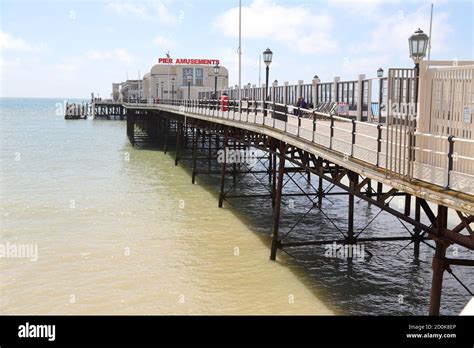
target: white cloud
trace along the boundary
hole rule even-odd
[[[122,63],[129,64],[134,64],[135,60],[134,56],[125,49],[121,48],[120,49],[110,50],[102,50],[104,51],[96,50],[91,50],[85,53],[85,57],[90,60],[102,60],[100,61],[109,60],[114,60]]]
[[[0,47],[2,50],[23,51],[39,51],[45,47],[45,45],[41,43],[39,44],[31,44],[25,41],[24,39],[11,35],[0,30]]]
[[[131,14],[136,15],[143,18],[147,16],[147,12],[146,7],[142,4],[133,3],[127,2],[116,2],[108,3],[107,7],[116,12],[120,14]]]
[[[382,17],[370,35],[370,40],[362,44],[362,49],[369,53],[378,53],[395,55],[408,56],[408,37],[416,31],[420,26],[428,35],[429,27],[429,10],[426,6],[422,6],[416,11],[412,13],[397,12],[397,13]],[[447,13],[442,12],[437,12],[433,19],[433,31],[432,54],[439,54],[447,53],[449,46],[448,38],[452,30]]]
[[[157,0],[148,0],[143,2],[114,1],[107,4],[107,8],[119,14],[126,15],[132,15],[140,17],[142,19],[150,20],[155,19],[165,24],[171,24],[176,23],[178,19],[177,15],[173,14],[169,9],[168,5],[166,3],[169,1]]]
[[[391,14],[387,13],[382,14],[375,22],[372,30],[364,37],[360,37],[352,44],[348,46],[338,67],[342,75],[355,77],[360,73],[364,73],[368,76],[374,76],[380,66],[385,69],[389,67],[412,67],[412,61],[409,57],[408,40],[409,36],[420,27],[428,34],[430,16],[429,5],[421,5],[415,12],[409,12],[396,11]],[[433,25],[431,59],[438,60],[451,59],[450,52],[449,36],[452,30],[447,13],[438,11],[433,18]]]
[[[166,48],[167,48],[174,45],[173,41],[169,40],[169,39],[163,36],[158,36],[153,39],[153,43],[160,46],[166,46]]]
[[[326,13],[318,13],[312,12],[306,7],[301,5],[293,6],[285,6],[276,4],[269,0],[254,0],[250,5],[242,7],[242,37],[253,39],[261,39],[274,40],[282,42],[291,48],[304,53],[319,53],[337,49],[337,43],[330,36],[330,32],[332,28],[332,21],[331,16]],[[215,24],[225,36],[238,37],[238,15],[239,9],[236,7],[218,15]]]

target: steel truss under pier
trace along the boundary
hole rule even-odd
[[[284,251],[295,247],[330,244],[334,242],[344,245],[354,245],[358,243],[404,241],[413,244],[415,259],[419,254],[421,243],[434,247],[426,242],[429,238],[435,242],[435,251],[432,263],[433,270],[429,314],[439,316],[443,278],[445,271],[453,275],[472,296],[472,292],[452,273],[451,266],[474,266],[474,260],[448,258],[445,252],[450,245],[459,245],[474,251],[474,233],[470,225],[474,220],[474,216],[456,210],[455,214],[459,220],[454,227],[448,228],[448,207],[430,202],[421,197],[413,197],[409,194],[365,176],[350,170],[325,158],[316,156],[311,152],[265,134],[255,131],[208,120],[186,116],[182,113],[169,112],[162,110],[127,107],[127,134],[132,146],[145,142],[158,143],[166,152],[172,144],[175,154],[175,165],[181,160],[187,159],[192,161],[192,184],[198,174],[220,174],[220,188],[218,206],[222,207],[226,199],[265,198],[271,199],[271,206],[273,210],[272,238],[270,259],[275,260],[279,249]],[[282,218],[282,197],[305,196],[308,200],[308,210],[303,218],[316,209],[326,216],[324,210],[324,200],[333,195],[348,196],[347,229],[341,232],[341,238],[329,240],[318,239],[301,241],[285,241],[302,218],[285,233],[279,229]],[[389,213],[401,222],[407,232],[407,236],[373,237],[362,237],[362,233],[381,212]],[[219,151],[242,150],[251,148],[260,150],[266,154],[257,158],[260,165],[256,168],[240,163],[227,163],[227,155],[223,156],[218,170],[212,165],[218,157]],[[362,231],[355,231],[354,226],[355,199],[363,200],[381,210]],[[236,192],[237,184],[245,175],[253,175],[266,188],[268,193],[252,193],[240,194]],[[402,208],[390,204],[394,197],[404,197],[404,204]],[[208,171],[198,171],[197,161],[207,161]],[[287,185],[291,181],[300,192],[290,192]],[[305,178],[307,185],[300,185],[294,176]],[[257,178],[256,174],[265,174],[266,179]],[[232,178],[233,185],[228,186],[228,178]],[[332,188],[339,188],[336,193]]]

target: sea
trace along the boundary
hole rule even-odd
[[[185,158],[175,167],[173,147],[166,155],[159,146],[131,146],[126,135],[126,120],[64,120],[64,99],[0,98],[0,314],[142,314],[146,315],[187,314],[350,315],[426,315],[428,311],[431,279],[432,241],[422,244],[419,259],[413,257],[413,245],[406,242],[373,242],[364,244],[357,257],[347,258],[331,252],[332,244],[280,250],[276,262],[269,260],[273,212],[270,199],[262,198],[226,199],[223,209],[218,207],[219,174],[198,174],[196,185],[191,183],[191,162]],[[283,202],[281,234],[288,233],[287,240],[328,240],[340,238],[347,225],[347,196],[329,196],[323,202],[323,210],[315,209],[302,218],[312,203],[305,197],[285,198]],[[356,201],[355,232],[363,230],[361,236],[409,236],[411,229],[393,217],[362,201]],[[441,310],[441,314],[458,315],[471,296],[454,277],[445,272]],[[234,184],[231,178],[227,187],[234,187],[236,192],[268,193],[268,178],[242,174]],[[474,269],[453,266],[453,272],[469,289],[474,289]],[[447,253],[472,258],[472,250],[450,247]],[[302,177],[296,177],[299,186],[316,185],[316,177],[310,184]],[[288,182],[287,189],[297,191],[296,182]],[[201,162],[201,172],[208,168],[208,162]]]

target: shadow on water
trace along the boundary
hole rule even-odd
[[[349,258],[327,257],[328,245],[293,248],[286,253],[280,250],[276,261],[290,269],[307,288],[337,314],[366,315],[427,315],[431,278],[431,267],[432,249],[422,244],[419,260],[414,259],[412,245],[407,247],[407,242],[366,242],[361,257]],[[280,235],[284,235],[291,230],[285,238],[285,242],[339,239],[346,230],[347,220],[347,198],[343,196],[333,196],[323,201],[323,212],[316,209],[300,221],[312,203],[305,197],[283,198],[281,218]],[[273,211],[270,198],[233,198],[224,200],[224,209],[228,209],[254,233],[270,249]],[[355,231],[365,237],[408,236],[408,231],[396,218],[385,212],[379,214],[379,209],[356,199]],[[464,289],[450,276],[446,274],[443,289],[443,298],[441,310],[443,314],[457,315],[469,299]],[[235,191],[240,194],[267,194],[267,190],[261,181],[268,183],[268,177],[247,175],[242,178],[237,175]],[[216,198],[216,206],[218,201],[220,185],[220,174],[206,174],[209,162],[200,160],[198,164],[197,183]],[[469,288],[474,286],[474,271],[465,268],[457,270],[456,274],[464,280]],[[180,160],[179,165],[191,175],[192,168],[191,151],[187,148],[185,160]],[[163,153],[161,146],[141,145],[138,150],[148,150]],[[309,190],[311,187],[302,176],[295,179],[299,186]],[[295,183],[288,183],[284,188],[292,192],[298,191]],[[219,172],[220,167],[214,159],[211,164],[211,170]],[[173,165],[175,152],[168,152],[169,165]],[[233,179],[226,175],[226,189],[233,185]],[[460,256],[467,255],[472,251],[459,249]]]

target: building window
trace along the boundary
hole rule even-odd
[[[203,86],[203,68],[196,68],[195,71],[195,85],[199,86]]]
[[[191,84],[193,84],[193,68],[183,68],[183,85],[186,86],[188,85],[188,81],[187,83],[188,77],[191,77]]]

